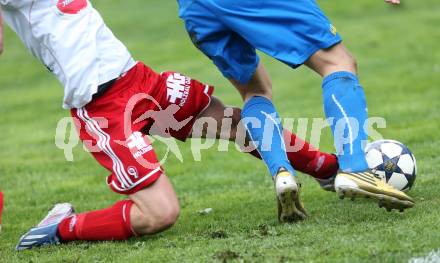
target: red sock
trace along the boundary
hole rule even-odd
[[[322,179],[326,179],[332,176],[337,172],[339,168],[338,161],[336,156],[331,154],[321,152],[313,146],[307,142],[299,138],[294,134],[287,130],[284,130],[283,132],[285,143],[286,141],[287,156],[290,162],[295,169],[299,171],[310,175],[315,178]],[[257,150],[255,150],[249,153],[260,159],[261,158]],[[295,147],[295,145],[303,145],[303,147],[299,149],[294,149],[289,151],[289,147]]]
[[[113,206],[105,209],[78,214],[63,220],[58,227],[58,233],[63,243],[66,242],[77,240],[97,241],[116,240],[125,240],[136,234],[131,230],[130,217],[130,212],[133,202],[129,200],[116,202]]]

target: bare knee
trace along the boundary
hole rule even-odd
[[[342,44],[338,44],[328,49],[322,50],[315,53],[305,64],[319,74],[324,77],[335,72],[342,71],[347,71],[352,73],[357,74],[358,67],[356,59],[352,55]]]
[[[146,228],[149,229],[148,233],[157,233],[166,230],[170,228],[176,223],[180,213],[180,209],[177,205],[177,207],[168,207],[157,213],[150,219],[150,225]]]
[[[173,226],[177,221],[180,214],[180,207],[178,206],[174,206],[176,207],[171,207],[167,209],[163,212],[157,217],[155,219],[155,225],[157,229],[161,230],[165,230]]]
[[[270,78],[268,73],[261,62],[257,67],[255,72],[247,84],[242,84],[237,81],[230,79],[231,83],[237,88],[241,95],[244,101],[246,101],[251,98],[255,96],[261,96],[269,98],[267,99],[272,99],[272,82]]]
[[[357,73],[358,67],[357,61],[356,60],[352,54],[347,51],[342,54],[340,54],[339,62],[336,62],[338,67],[345,69],[345,71],[348,71],[353,73]]]

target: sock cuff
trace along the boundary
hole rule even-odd
[[[367,164],[365,153],[361,152],[359,153],[338,155],[339,168],[344,172],[361,172],[365,171],[369,169],[368,162]]]
[[[138,236],[133,229],[131,225],[131,218],[130,214],[131,208],[134,203],[133,201],[129,200],[123,200],[118,202],[114,205],[120,207],[121,210],[122,208],[122,217],[124,224],[125,229],[127,233],[136,236]]]
[[[254,96],[246,102],[242,110],[242,114],[255,105],[260,104],[265,104],[271,106],[269,107],[274,107],[272,101],[265,97],[261,96]]]
[[[76,223],[77,218],[77,215],[73,215],[69,217],[62,220],[58,226],[57,233],[57,235],[60,240],[60,242],[64,243],[76,240],[76,234],[73,228],[73,227]],[[72,220],[75,220],[72,225],[71,226]]]
[[[327,86],[328,84],[334,80],[339,79],[347,79],[358,82],[358,77],[354,74],[350,72],[344,71],[338,71],[340,72],[335,72],[327,76],[323,79],[323,87]]]

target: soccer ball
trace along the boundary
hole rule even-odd
[[[370,169],[383,180],[397,189],[403,191],[409,191],[413,185],[416,178],[417,171],[416,160],[411,151],[404,145],[398,141],[390,140],[379,140],[368,144],[365,150],[367,163]]]

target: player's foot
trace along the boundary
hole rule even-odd
[[[353,200],[357,197],[371,198],[379,204],[379,207],[385,207],[389,211],[396,209],[402,212],[406,209],[414,206],[414,200],[403,192],[396,189],[382,180],[372,173],[370,172],[347,173],[341,172],[336,176],[335,183],[335,189],[341,199],[348,197]]]
[[[319,183],[321,188],[326,191],[330,191],[335,192],[335,182],[336,174],[326,179],[323,179],[315,178],[318,183]]]
[[[278,172],[275,178],[275,186],[277,195],[278,207],[278,218],[280,222],[292,222],[305,219],[307,215],[305,210],[300,200],[300,186],[298,182],[296,177],[291,174],[290,172],[283,168],[281,168]]]
[[[67,203],[63,203],[61,204],[57,204],[51,209],[47,215],[36,227],[32,228],[25,234],[21,237],[16,247],[16,250],[21,250],[30,249],[34,247],[39,246],[54,244],[59,244],[60,242],[59,238],[57,234],[58,226],[62,220],[74,214],[74,210],[71,204]]]

